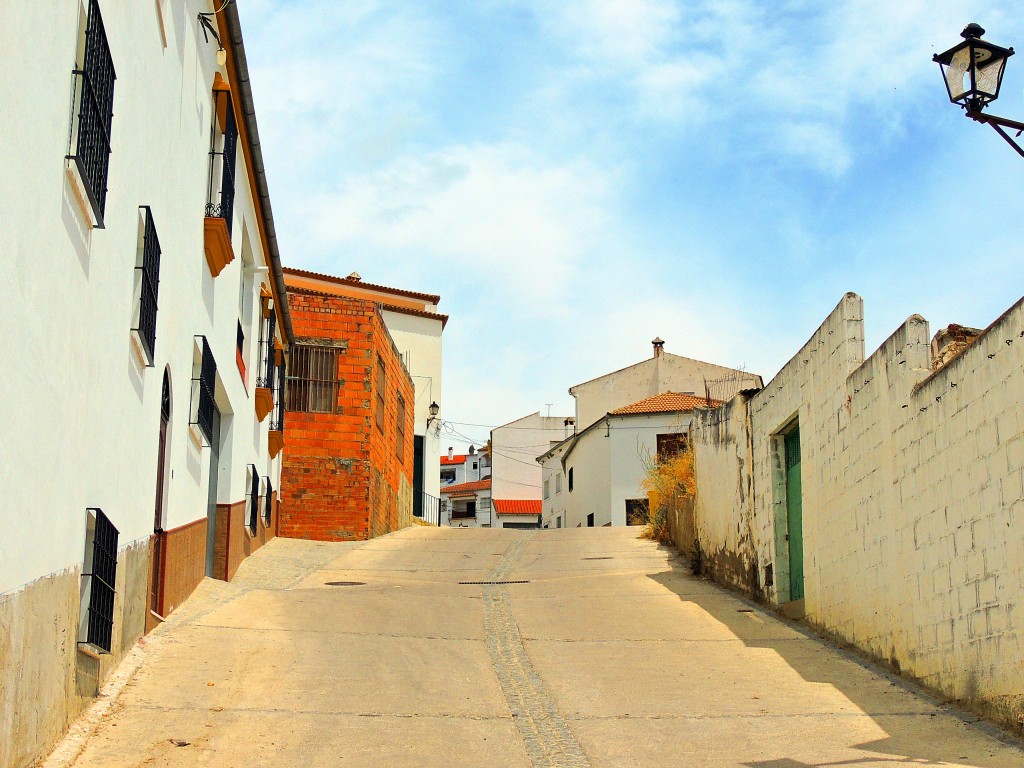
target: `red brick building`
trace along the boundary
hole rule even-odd
[[[289,437],[282,470],[279,536],[331,541],[368,539],[412,524],[414,452],[414,385],[386,327],[379,308],[374,302],[288,286],[288,303],[296,338],[287,375],[286,416]]]

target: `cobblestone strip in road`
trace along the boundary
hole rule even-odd
[[[497,677],[534,768],[589,768],[590,764],[529,659],[514,617],[508,587],[504,585],[484,585],[483,590],[484,615],[488,651]],[[508,548],[499,562],[488,575],[488,581],[505,580],[513,570],[531,537],[523,537]]]

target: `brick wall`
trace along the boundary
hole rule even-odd
[[[413,383],[374,303],[363,300],[296,290],[289,293],[289,306],[297,339],[339,347],[337,402],[333,413],[288,412],[281,492],[285,510],[281,513],[280,534],[291,537],[333,541],[370,538],[411,524],[414,398]],[[377,426],[376,413],[377,383],[376,370],[378,357],[385,363],[384,427]],[[399,461],[396,446],[399,396],[405,400],[404,456]]]
[[[246,501],[217,505],[213,577],[229,581],[233,578],[243,560],[260,548],[278,533],[281,506],[277,501],[278,496],[276,491],[273,496],[274,502],[270,526],[266,525],[263,513],[263,496],[260,497],[255,534],[250,532],[246,524]]]
[[[697,533],[710,574],[779,605],[788,599],[785,496],[779,433],[796,418],[800,428],[806,617],[810,622],[942,693],[1019,729],[1024,712],[1024,596],[1024,538],[1017,527],[1024,511],[1024,299],[1013,306],[961,354],[932,374],[927,320],[914,314],[872,355],[864,360],[861,298],[848,293],[802,349],[763,390],[748,400],[734,399],[731,415],[720,409],[697,418],[694,430],[698,482]]]
[[[159,593],[160,613],[166,617],[172,612],[189,596],[205,575],[207,532],[207,520],[202,518],[191,523],[166,531],[155,539],[154,546],[161,546],[161,584]]]

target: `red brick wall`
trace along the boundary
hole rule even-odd
[[[339,386],[334,414],[289,411],[286,418],[286,443],[282,472],[280,536],[321,540],[362,540],[408,525],[410,515],[401,513],[407,505],[410,509],[413,466],[413,385],[375,305],[365,300],[293,290],[287,295],[296,339],[323,339],[342,347],[337,371]],[[376,389],[375,373],[378,355],[385,361],[385,428],[380,430],[375,421]],[[397,402],[400,394],[406,401],[405,458],[399,463],[396,453]]]
[[[255,536],[246,528],[246,501],[217,505],[213,577],[228,581],[232,579],[244,559],[255,552],[276,535],[280,516],[280,505],[277,500],[279,495],[275,492],[270,526],[266,526],[263,514],[263,495],[259,500],[260,505]]]

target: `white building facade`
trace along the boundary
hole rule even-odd
[[[532,503],[541,501],[543,490],[543,473],[535,457],[570,435],[574,424],[574,417],[556,416],[542,416],[537,412],[491,430],[492,494],[495,508],[511,510],[504,515],[495,515],[494,527],[520,527],[528,523],[537,528],[540,523],[541,505]]]
[[[6,4],[0,10],[6,43],[0,51],[0,143],[6,171],[0,195],[6,225],[0,230],[0,289],[7,327],[0,348],[9,376],[2,405],[6,436],[0,455],[5,502],[0,514],[0,624],[6,634],[0,681],[0,767],[29,765],[50,747],[143,632],[180,604],[205,575],[229,578],[243,557],[274,535],[283,438],[284,363],[291,332],[237,9],[231,4],[218,13],[210,2],[127,4],[101,0],[57,0],[42,4]],[[198,18],[206,18],[224,46],[205,41]]]

